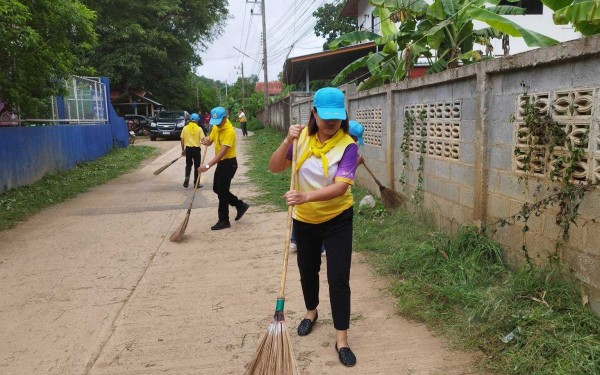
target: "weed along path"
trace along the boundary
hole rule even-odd
[[[182,187],[184,160],[179,161],[156,177],[152,172],[179,155],[180,147],[178,141],[158,141],[150,144],[163,148],[162,155],[133,172],[38,214],[14,228],[0,233],[0,322],[0,374],[242,374],[273,315],[280,277],[286,213],[264,206],[253,205],[242,219],[224,231],[211,231],[209,227],[217,221],[217,199],[212,190],[213,167],[203,178],[204,187],[198,191],[184,240],[178,244],[167,240],[184,217],[193,191]],[[334,347],[334,337],[325,272],[321,273],[321,302],[318,322],[308,337],[298,337],[294,329],[303,317],[304,310],[295,258],[290,258],[285,311],[300,374],[472,374],[475,355],[449,351],[442,340],[433,336],[423,325],[407,321],[396,314],[393,300],[387,295],[385,282],[375,277],[361,255],[354,254],[352,270],[352,309],[350,343],[358,359],[356,367],[347,369],[339,363]],[[251,141],[238,134],[240,169],[233,181],[232,192],[251,203],[257,189],[244,177],[247,144]]]

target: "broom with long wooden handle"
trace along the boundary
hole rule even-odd
[[[153,175],[158,175],[170,166],[179,160],[182,156],[179,156],[179,157],[169,162],[160,168],[153,172],[155,174]]]
[[[288,206],[287,225],[282,273],[279,291],[273,320],[269,325],[267,331],[261,340],[256,352],[248,365],[244,374],[249,375],[292,375],[296,366],[291,340],[285,321],[284,310],[286,277],[287,273],[292,223],[292,218],[293,206]],[[296,155],[297,139],[294,139],[293,144],[290,190],[294,189],[296,184]]]
[[[392,210],[397,208],[401,206],[405,201],[405,197],[401,194],[393,190],[382,185],[369,168],[365,162],[363,162],[363,165],[367,171],[373,178],[378,186],[379,187],[383,205],[387,208]]]
[[[182,239],[188,224],[194,200],[196,193],[201,177],[201,173],[199,173],[195,183],[194,190],[187,212],[185,218],[176,230],[170,237],[170,241],[174,242],[178,242]],[[205,162],[205,158],[208,147],[205,146],[203,153],[202,152],[201,162]]]

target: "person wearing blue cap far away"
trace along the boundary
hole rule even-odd
[[[363,125],[356,121],[350,119],[349,124],[349,134],[356,143],[360,146],[364,145],[363,135],[364,131],[364,129]],[[363,164],[364,160],[363,156],[359,154],[358,157],[358,162],[357,160],[358,165]]]
[[[209,146],[215,143],[215,156],[198,169],[201,173],[205,172],[215,165],[217,165],[214,175],[213,187],[213,191],[217,194],[219,202],[218,207],[218,222],[210,228],[213,230],[219,230],[230,228],[229,213],[229,205],[236,207],[237,211],[235,219],[236,221],[240,220],[250,206],[241,200],[230,192],[231,182],[237,170],[238,166],[236,156],[236,137],[234,128],[227,116],[226,110],[222,107],[216,107],[211,110],[209,125],[213,125],[209,137],[202,139],[202,145]]]
[[[183,129],[180,136],[181,140],[182,156],[186,156],[185,176],[183,184],[183,187],[188,188],[192,165],[194,168],[194,187],[198,176],[198,168],[200,167],[201,159],[201,151],[200,153],[201,140],[206,137],[203,129],[197,124],[200,118],[197,113],[193,113],[190,117],[190,121]]]
[[[297,260],[306,312],[297,329],[298,336],[309,335],[318,319],[319,293],[319,274],[322,261],[321,252],[322,243],[326,248],[326,265],[333,325],[336,331],[335,349],[342,364],[349,367],[356,365],[356,357],[349,346],[347,333],[350,325],[350,273],[352,253],[353,219],[353,199],[350,188],[354,183],[358,157],[358,146],[350,136],[343,91],[329,86],[319,90],[315,93],[308,125],[291,125],[284,141],[271,156],[269,167],[272,172],[282,172],[292,164],[293,140],[297,138],[297,160],[295,173],[299,174],[297,188],[289,191],[284,195],[287,205],[294,205],[293,224],[297,247]]]

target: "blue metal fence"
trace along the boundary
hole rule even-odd
[[[126,147],[128,143],[128,134],[127,127],[123,118],[117,116],[107,96],[108,106],[108,123],[80,125],[68,125],[21,127],[0,127],[0,193],[6,190],[35,182],[50,172],[72,168],[78,163],[94,160],[105,155],[115,147]],[[106,95],[110,91],[107,77],[100,80],[106,85]]]

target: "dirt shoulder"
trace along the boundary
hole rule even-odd
[[[68,201],[46,210],[14,228],[0,233],[0,281],[2,288],[0,303],[0,374],[242,374],[272,316],[279,286],[285,231],[286,213],[254,204],[240,222],[232,221],[232,228],[214,232],[209,229],[217,220],[217,197],[212,191],[212,169],[203,178],[204,187],[198,191],[183,243],[172,243],[167,239],[184,217],[193,190],[182,188],[184,161],[180,160],[156,177],[152,172],[180,154],[178,141],[149,142],[139,138],[136,144],[146,143],[162,148],[164,154],[135,171]],[[375,277],[361,255],[354,253],[352,269],[352,319],[349,338],[359,363],[348,370],[339,363],[335,350],[326,276],[323,271],[319,320],[309,337],[297,337],[295,328],[303,316],[304,309],[295,257],[290,258],[286,296],[286,318],[292,337],[300,374],[471,374],[474,354],[449,351],[442,340],[433,336],[423,325],[407,321],[396,314],[393,299],[387,295],[385,281]],[[238,133],[240,167],[232,185],[233,193],[251,203],[257,189],[244,177],[247,139]]]

